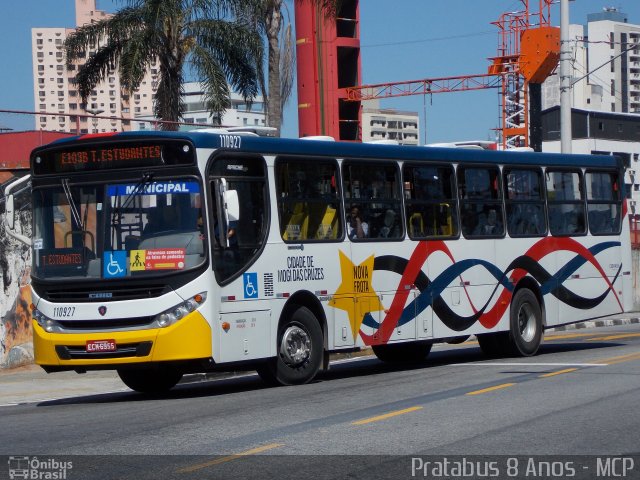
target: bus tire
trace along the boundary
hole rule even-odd
[[[280,323],[278,330],[277,343],[277,356],[257,368],[258,375],[267,383],[271,385],[294,385],[308,383],[313,379],[321,367],[323,358],[323,337],[319,322],[308,308],[301,306],[292,306],[283,313],[283,319]]]
[[[126,386],[135,391],[147,394],[156,394],[165,393],[172,389],[180,380],[184,374],[181,371],[167,366],[157,365],[151,365],[142,367],[135,367],[118,369],[117,372],[120,378]]]
[[[372,346],[372,350],[378,359],[387,363],[416,363],[421,362],[427,357],[431,350],[432,346],[432,342],[427,342],[421,341],[419,342],[406,342]]]
[[[509,340],[511,348],[513,354],[520,356],[532,356],[536,354],[542,341],[543,328],[542,321],[542,311],[535,294],[530,289],[522,288],[516,292],[512,300],[510,308],[510,327]]]
[[[495,358],[504,356],[509,353],[509,336],[508,332],[498,332],[496,333],[478,334],[477,339],[481,350],[484,355],[490,358]]]

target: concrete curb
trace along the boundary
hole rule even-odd
[[[545,332],[565,331],[592,328],[628,325],[640,323],[640,318],[635,317],[633,318],[612,318],[596,320],[592,320],[578,323],[565,325],[548,329]]]

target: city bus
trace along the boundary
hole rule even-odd
[[[567,155],[447,148],[363,144],[196,131],[192,132],[130,132],[79,136],[36,148],[31,157],[33,212],[32,314],[35,362],[47,371],[114,369],[127,386],[139,392],[163,392],[175,386],[184,374],[229,369],[254,369],[269,384],[291,385],[310,382],[320,370],[329,368],[330,353],[369,349],[384,362],[421,362],[436,343],[476,336],[481,350],[489,356],[530,356],[537,353],[546,329],[630,310],[632,298],[629,224],[624,187],[624,165],[616,156]]]

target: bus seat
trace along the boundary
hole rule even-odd
[[[284,240],[303,240],[307,239],[308,221],[309,221],[307,209],[302,202],[295,205],[294,210],[286,225],[282,236]]]
[[[416,237],[425,237],[424,230],[424,224],[422,215],[419,213],[413,213],[409,218],[409,228],[410,236],[415,238]]]
[[[436,231],[436,235],[450,236],[453,234],[452,217],[452,211],[450,205],[447,203],[440,203],[440,213],[443,214],[438,217],[438,221],[442,223],[437,226],[439,227]],[[442,222],[441,221],[446,214],[445,221],[446,222]]]
[[[316,234],[316,239],[333,239],[337,238],[337,227],[338,221],[337,210],[331,206],[327,206],[323,215]]]

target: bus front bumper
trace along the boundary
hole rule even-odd
[[[209,324],[199,312],[195,310],[169,327],[143,330],[113,331],[94,333],[48,333],[33,320],[33,339],[35,363],[44,367],[64,367],[81,369],[105,366],[114,366],[139,363],[177,361],[212,358],[212,333]],[[110,351],[87,347],[92,342],[108,344],[115,341],[116,350]]]

